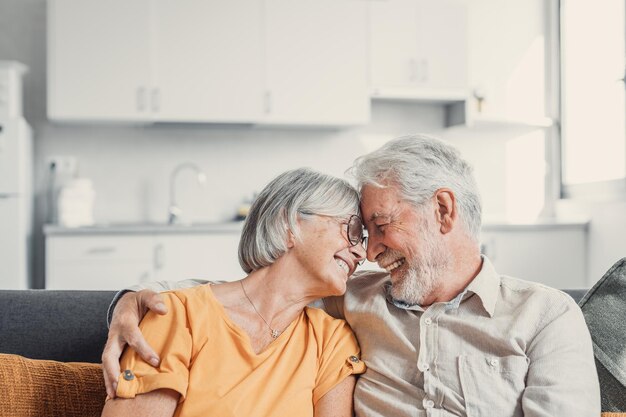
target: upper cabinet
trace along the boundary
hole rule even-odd
[[[367,46],[367,2],[360,0],[267,0],[265,4],[266,52],[266,65],[265,70],[267,83],[266,122],[280,124],[286,123],[309,124],[361,124],[369,122],[369,96],[367,74],[368,63]]]
[[[64,0],[48,2],[48,114],[51,119],[83,120],[88,119],[128,121],[149,119],[148,95],[151,87],[150,10],[150,0],[113,0],[104,2],[93,0]]]
[[[49,5],[48,86],[48,115],[54,120],[244,122],[256,121],[262,116],[263,76],[257,69],[262,66],[262,8],[259,0],[243,0],[235,2],[224,0],[186,0],[179,2],[164,0],[142,0],[101,2],[97,0],[51,0]]]
[[[468,15],[468,37],[470,45],[469,77],[470,91],[466,117],[469,125],[480,127],[517,127],[532,128],[549,126],[552,122],[547,116],[549,112],[546,103],[546,90],[550,88],[550,63],[545,60],[550,53],[551,43],[545,16],[545,2],[539,1],[499,0],[471,0]]]
[[[262,3],[258,0],[184,0],[180,1],[162,0],[152,0],[154,27],[152,36],[154,85],[151,100],[157,121],[190,122],[254,122],[262,117],[264,86],[263,73],[259,70],[263,64],[263,46]]]
[[[370,2],[370,74],[373,98],[390,99],[405,99],[421,101],[446,102],[464,101],[468,95],[467,80],[467,6],[464,0],[390,0]]]
[[[369,120],[369,103],[367,83],[367,3],[358,0],[242,0],[234,2],[226,0],[141,0],[100,2],[96,0],[50,0],[49,7],[48,83],[48,115],[53,120],[201,122],[291,124],[360,124]]]

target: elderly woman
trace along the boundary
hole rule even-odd
[[[331,317],[321,310],[306,306],[315,299],[345,293],[347,280],[364,256],[362,223],[358,213],[359,198],[357,193],[346,181],[306,169],[285,172],[272,181],[257,198],[244,225],[239,246],[239,260],[247,276],[242,280],[215,285],[206,285],[164,293],[167,315],[147,314],[140,327],[149,344],[155,348],[162,361],[156,368],[142,360],[134,350],[127,349],[121,363],[122,372],[117,381],[116,398],[107,400],[103,412],[103,416],[248,416],[352,416],[352,396],[356,374],[364,372],[356,339],[345,322]]]

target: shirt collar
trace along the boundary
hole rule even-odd
[[[483,307],[490,317],[493,316],[499,293],[500,283],[500,277],[497,273],[493,265],[486,256],[481,255],[483,261],[481,269],[477,276],[471,281],[466,290],[466,291],[477,295],[481,301]]]
[[[445,303],[445,309],[450,310],[457,309],[463,300],[475,293],[481,301],[483,307],[491,318],[494,313],[500,286],[500,279],[493,266],[486,256],[481,255],[483,261],[481,269],[477,276],[471,281],[469,285],[452,300]],[[384,286],[387,302],[401,309],[416,311],[424,311],[423,307],[417,304],[414,305],[408,304],[402,301],[393,299],[390,292],[391,286],[391,282],[386,282]]]

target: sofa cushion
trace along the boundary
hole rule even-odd
[[[108,332],[106,324],[107,309],[116,292],[110,291],[68,291],[46,290],[0,290],[0,353],[15,354],[35,359],[55,360],[65,362],[84,362],[99,363]]]
[[[592,339],[600,379],[602,406],[602,411],[626,411],[626,351],[623,346],[626,339],[626,305],[626,258],[623,258],[610,268],[606,273],[581,300],[579,304],[585,317]]]
[[[54,416],[100,416],[104,405],[106,394],[101,366],[97,364],[85,363],[67,363],[45,360],[34,360],[11,354],[0,354],[0,402],[0,416],[7,417]]]

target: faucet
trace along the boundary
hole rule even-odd
[[[187,161],[186,163],[182,163],[176,166],[170,175],[170,202],[168,210],[168,224],[172,225],[181,223],[182,213],[182,209],[176,204],[176,180],[179,173],[184,170],[189,169],[196,173],[198,183],[202,185],[206,182],[206,174],[196,165]]]

